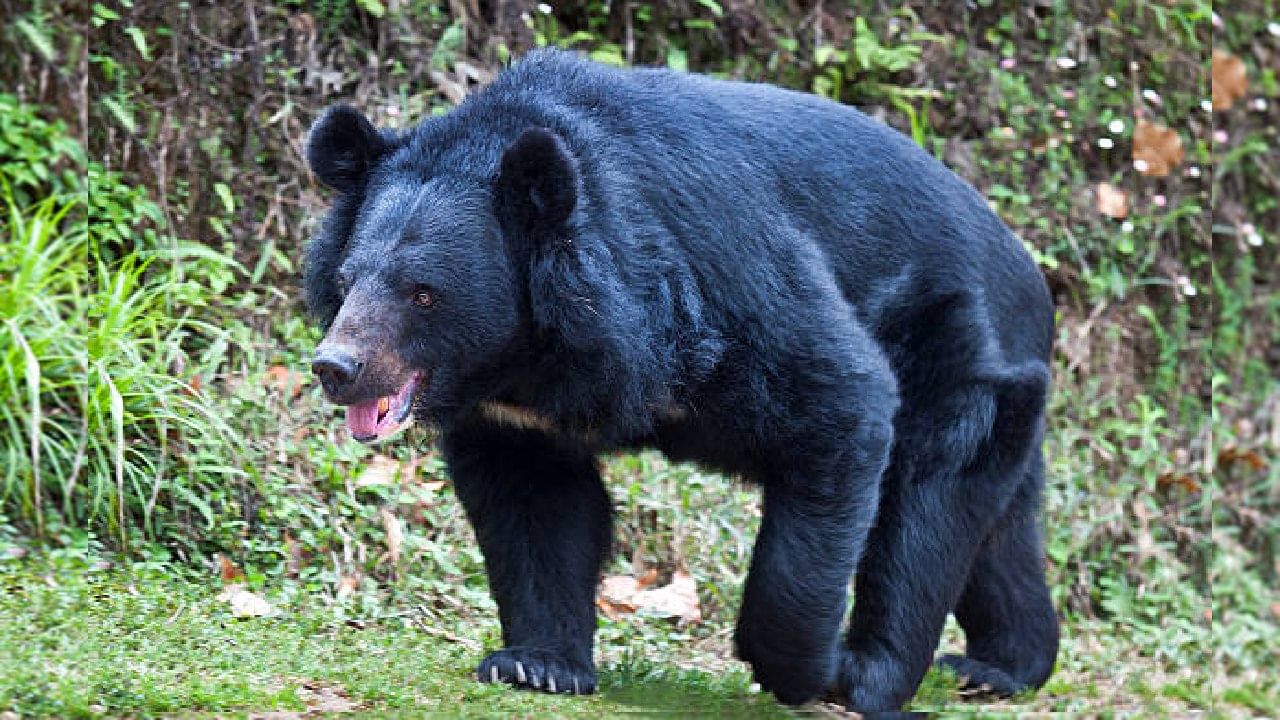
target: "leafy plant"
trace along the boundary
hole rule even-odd
[[[3,505],[17,507],[20,515],[32,521],[37,534],[42,534],[44,505],[57,493],[56,482],[75,475],[82,463],[82,430],[77,419],[77,393],[72,378],[85,375],[82,337],[67,318],[71,317],[84,281],[85,227],[67,218],[78,203],[47,199],[30,208],[20,208],[7,181],[2,186],[7,212],[4,241],[0,248],[0,347],[4,357],[0,369],[0,416],[3,420],[5,467],[0,495]]]
[[[181,497],[186,504],[206,494],[202,487],[245,475],[232,463],[208,464],[193,449],[216,446],[220,458],[239,458],[237,438],[208,399],[180,373],[188,361],[184,349],[195,335],[215,336],[219,331],[208,319],[189,317],[190,311],[207,305],[209,293],[225,289],[226,282],[207,285],[193,280],[195,274],[216,278],[225,275],[229,260],[208,249],[163,238],[163,216],[142,190],[125,185],[118,176],[90,162],[82,176],[74,172],[84,153],[55,126],[41,122],[28,108],[4,125],[3,141],[23,154],[71,166],[62,174],[11,163],[0,164],[0,193],[5,207],[0,248],[0,422],[5,470],[0,477],[0,509],[26,523],[41,538],[51,525],[96,528],[108,531],[127,548],[132,528],[155,537],[157,507]]]
[[[84,163],[85,153],[80,144],[66,134],[65,124],[58,122],[50,122],[41,117],[34,106],[19,102],[13,95],[0,93],[0,174],[8,183],[7,195],[24,207],[34,201],[38,195],[46,192],[63,196],[82,186],[78,174]]]
[[[907,32],[900,42],[885,42],[870,26],[864,16],[858,16],[855,20],[853,36],[846,46],[820,45],[814,49],[814,61],[817,71],[811,89],[817,94],[837,100],[865,99],[886,96],[899,99],[934,96],[931,91],[895,86],[890,82],[894,75],[915,65],[920,59],[924,42],[945,42],[945,38],[934,34],[918,31]]]

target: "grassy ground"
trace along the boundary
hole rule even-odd
[[[783,717],[793,714],[752,688],[745,667],[725,659],[718,646],[728,627],[713,624],[688,634],[658,620],[635,617],[601,622],[601,692],[586,698],[555,697],[474,682],[471,671],[484,648],[496,645],[496,622],[434,612],[405,597],[378,603],[358,596],[334,602],[287,584],[259,592],[273,608],[268,616],[236,618],[218,580],[140,564],[125,570],[74,553],[0,562],[0,713],[5,717],[145,717],[157,715],[284,718],[337,713],[389,716],[596,717],[643,713],[686,716]],[[1249,716],[1270,711],[1280,700],[1266,676],[1234,680],[1229,687],[1211,687],[1204,667],[1173,667],[1142,652],[1122,626],[1078,622],[1067,625],[1057,675],[1041,693],[992,703],[960,696],[950,675],[931,671],[910,709],[944,713],[1066,713],[1172,716],[1207,710],[1222,716]],[[840,716],[835,705],[815,704],[799,710],[803,714]],[[958,647],[954,626],[943,644]]]
[[[606,669],[602,692],[590,698],[562,698],[476,683],[470,673],[481,637],[473,631],[448,640],[424,631],[412,609],[376,620],[345,619],[329,608],[308,605],[306,599],[279,607],[274,616],[236,619],[213,584],[179,580],[167,573],[69,572],[28,565],[0,571],[5,596],[0,602],[0,707],[17,714],[68,717],[181,715],[278,713],[272,717],[289,717],[305,711],[328,713],[359,711],[412,716],[423,714],[592,717],[631,710],[742,714],[766,717],[780,714],[767,698],[749,692],[747,677],[741,671],[722,676],[700,673],[658,672],[639,658]]]

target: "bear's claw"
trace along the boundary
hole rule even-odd
[[[493,652],[482,661],[477,669],[477,678],[483,682],[505,682],[518,687],[541,690],[557,694],[592,694],[596,687],[596,675],[593,667],[569,660],[556,652],[538,648],[513,647]]]

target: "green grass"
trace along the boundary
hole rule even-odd
[[[7,210],[0,233],[0,356],[0,433],[3,437],[5,471],[0,476],[0,503],[15,505],[34,522],[36,533],[42,532],[42,506],[57,490],[50,488],[72,473],[77,463],[76,391],[66,392],[72,375],[84,376],[82,337],[66,318],[83,278],[84,228],[60,231],[59,226],[77,205],[51,197],[29,208],[18,207],[6,176],[0,174],[0,200]]]
[[[389,617],[360,622],[302,595],[297,602],[282,601],[274,617],[235,619],[213,583],[178,579],[168,573],[105,571],[11,564],[0,571],[0,709],[30,715],[81,717],[234,711],[305,710],[319,698],[342,707],[381,714],[413,716],[435,712],[453,716],[597,717],[634,711],[774,718],[786,714],[766,697],[749,691],[749,679],[740,669],[722,676],[667,667],[636,658],[604,668],[600,693],[588,698],[555,697],[478,683],[471,674],[482,638],[475,630],[460,629],[461,645],[422,631],[411,607]]]
[[[270,617],[234,618],[217,580],[140,563],[129,569],[113,568],[84,554],[62,552],[36,559],[0,561],[0,709],[23,716],[80,717],[145,717],[163,714],[236,716],[259,712],[352,711],[379,716],[605,717],[639,714],[739,717],[786,717],[794,714],[753,689],[744,666],[723,660],[708,662],[695,643],[658,620],[635,618],[600,623],[601,687],[590,697],[556,697],[475,682],[471,673],[484,648],[496,645],[497,629],[493,619],[436,612],[408,602],[361,603],[358,598],[339,603],[283,585],[257,589],[275,608]],[[1204,667],[1175,667],[1146,656],[1122,627],[1077,621],[1066,626],[1057,674],[1043,691],[996,702],[961,697],[950,674],[932,670],[909,708],[949,715],[1049,712],[1095,714],[1101,712],[1163,717],[1211,709],[1226,716],[1275,707],[1277,690],[1261,676],[1219,687],[1208,682]],[[828,714],[835,707],[813,703],[802,712]],[[943,645],[956,647],[956,628],[951,626]],[[703,638],[726,629],[717,623]]]

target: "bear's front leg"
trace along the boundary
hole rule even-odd
[[[597,683],[592,655],[595,618],[594,596],[610,537],[611,506],[593,455],[584,447],[540,431],[497,426],[483,420],[473,420],[446,431],[442,442],[445,458],[457,493],[476,532],[485,560],[492,594],[499,608],[505,647],[483,659],[477,670],[479,681],[504,683],[556,693],[592,693]]]

